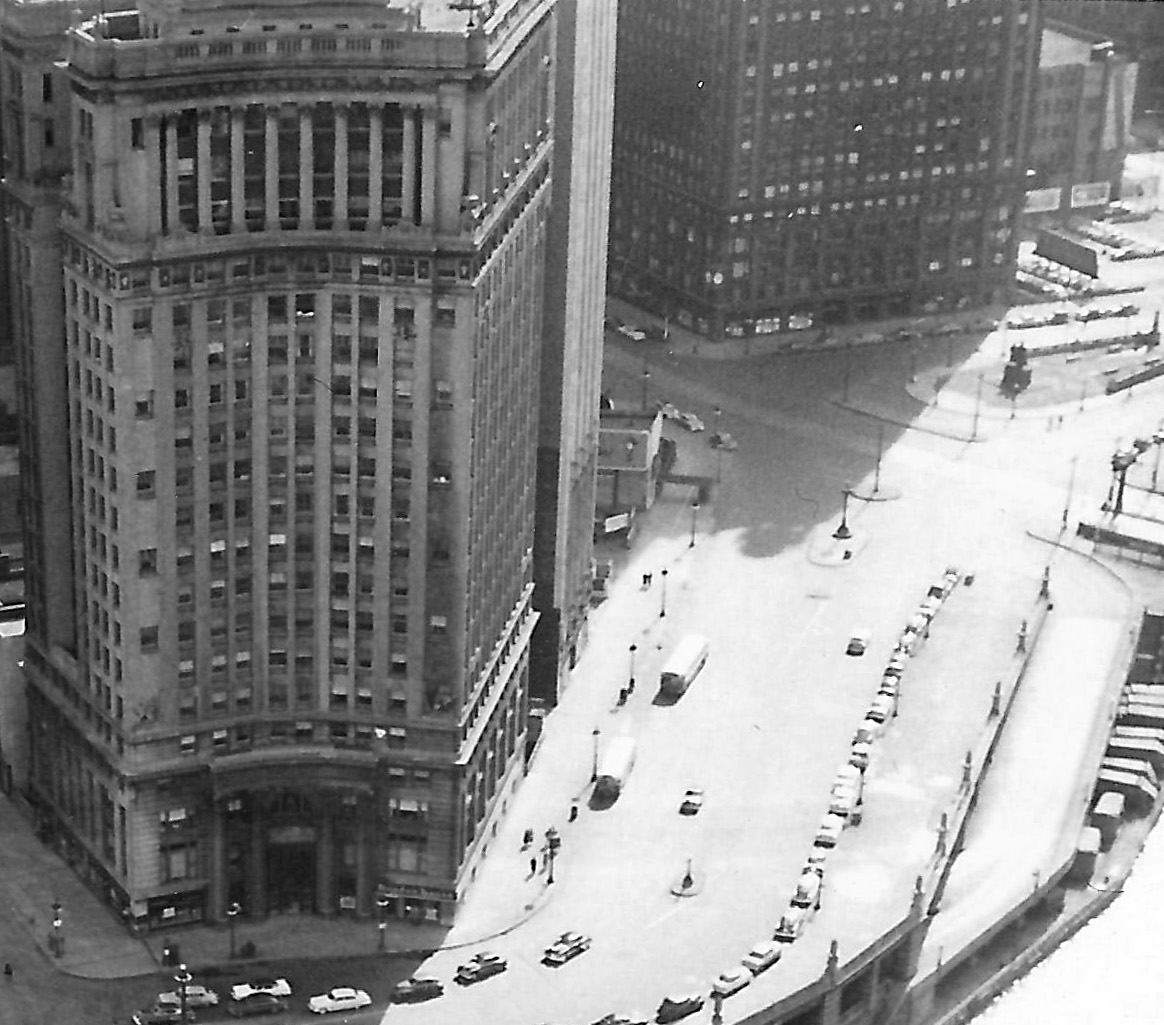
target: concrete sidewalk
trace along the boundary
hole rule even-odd
[[[115,917],[113,911],[92,892],[62,858],[37,838],[28,820],[9,798],[0,794],[0,916],[5,922],[4,934],[8,943],[34,945],[64,972],[86,978],[114,978],[150,974],[159,968],[147,945],[130,935]],[[60,901],[64,953],[59,958],[52,956],[54,902]]]

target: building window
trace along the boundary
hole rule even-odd
[[[149,652],[156,651],[158,647],[158,626],[147,626],[140,629],[140,647],[143,652]]]

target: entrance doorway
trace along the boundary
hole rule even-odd
[[[278,827],[270,830],[267,848],[267,900],[269,913],[313,913],[316,909],[316,884],[317,862],[315,831],[313,827]]]

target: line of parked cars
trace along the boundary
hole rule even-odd
[[[153,1008],[137,1012],[132,1018],[133,1025],[168,1025],[172,1022],[194,1022],[197,1010],[222,1006],[230,1016],[238,1018],[278,1014],[289,1009],[288,998],[292,997],[292,988],[284,977],[272,978],[258,978],[231,985],[228,1001],[222,1002],[217,992],[201,984],[189,983],[184,988],[159,994]],[[335,987],[322,994],[311,996],[307,1002],[307,1010],[319,1014],[356,1010],[371,1006],[371,996],[364,990],[351,987]]]

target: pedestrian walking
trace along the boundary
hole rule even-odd
[[[10,980],[13,979],[14,973],[13,968],[11,964],[6,962],[3,969],[5,977]]]
[[[532,844],[534,835],[532,828],[528,828],[524,831],[522,849],[525,850]]]
[[[530,859],[530,876],[536,875],[538,862],[536,856]]]
[[[575,800],[571,805],[569,816],[569,821],[573,822],[577,819],[579,812],[578,804]]]

